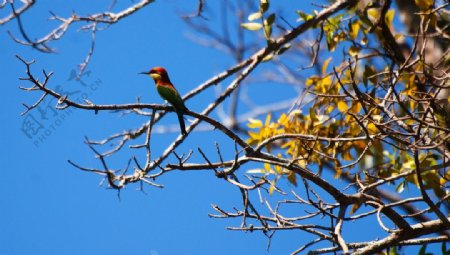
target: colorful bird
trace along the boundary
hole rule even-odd
[[[172,106],[177,114],[182,134],[186,135],[187,133],[185,129],[185,124],[184,120],[183,115],[188,110],[183,101],[180,95],[171,82],[168,75],[166,70],[161,67],[153,67],[150,71],[146,72],[142,72],[139,74],[145,74],[150,76],[154,80],[157,90],[159,94],[163,99],[168,101]]]

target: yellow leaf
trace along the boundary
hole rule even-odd
[[[332,59],[332,57],[329,57],[329,58],[325,60],[322,66],[322,74],[324,75],[326,74],[326,70],[329,63]]]
[[[248,132],[249,135],[251,139],[257,141],[261,139],[261,137],[259,133],[253,132]]]
[[[327,92],[329,88],[332,83],[332,79],[330,74],[322,79],[317,83],[317,90],[321,93],[325,93]]]
[[[277,174],[282,174],[283,172],[282,168],[278,165],[275,165],[275,170]]]
[[[335,170],[335,175],[332,177],[335,179],[339,178],[342,173],[342,169],[340,167],[336,167]]]
[[[368,43],[368,39],[369,38],[365,37],[361,40],[361,44],[364,45],[366,45]]]
[[[439,183],[441,186],[445,186],[447,182],[448,183],[450,179],[450,170],[447,170],[447,171],[444,176],[440,178]],[[446,191],[449,192],[450,192],[450,191]]]
[[[272,195],[275,188],[275,180],[270,182],[269,194]]]
[[[348,161],[353,160],[353,158],[349,150],[345,150],[342,154],[343,159]]]
[[[298,165],[303,168],[306,168],[307,164],[306,160],[303,159],[298,161]]]
[[[295,186],[297,186],[297,182],[295,173],[291,171],[290,171],[287,178],[288,178],[289,182],[293,184]]]
[[[249,139],[247,139],[247,142],[252,145],[256,145],[257,144],[261,141],[263,140],[260,134],[258,133],[253,132],[249,131],[248,133],[249,135]]]
[[[317,82],[320,78],[317,76],[312,76],[308,78],[307,78],[305,82],[305,86],[310,86],[316,83],[317,83]]]
[[[328,114],[329,114],[333,111],[335,107],[332,105],[330,105],[326,108],[325,113]]]
[[[289,113],[289,117],[294,117],[302,114],[302,111],[300,109],[296,109],[294,110]]]
[[[386,24],[390,26],[392,24],[395,13],[395,10],[393,9],[389,9],[386,14],[385,16],[385,20]]]
[[[367,128],[369,132],[369,134],[374,134],[379,132],[378,128],[376,126],[374,123],[369,123],[367,126]]]
[[[433,13],[429,15],[428,16],[428,17],[430,21],[430,27],[435,27],[437,26],[437,22],[438,20],[436,14],[437,13]]]
[[[370,8],[367,10],[367,14],[369,19],[372,23],[372,24],[376,22],[378,19],[380,15],[379,9],[375,8]]]
[[[420,9],[425,10],[429,9],[433,6],[434,2],[434,0],[415,0],[415,3]]]
[[[337,36],[334,36],[332,32],[331,32],[327,34],[326,38],[327,46],[329,51],[332,52],[335,50],[338,43]]]
[[[287,123],[288,121],[289,123],[289,119],[285,113],[282,113],[277,122],[283,125]]]
[[[248,30],[255,31],[260,29],[264,26],[262,24],[254,22],[250,22],[246,23],[242,23],[241,26],[241,27]]]
[[[360,111],[362,107],[361,103],[359,102],[353,102],[351,108],[351,112],[355,114],[358,114]]]
[[[269,113],[266,118],[265,122],[265,126],[269,126],[271,119],[271,114]]]
[[[350,211],[350,215],[352,215],[359,209],[361,204],[357,203],[353,204]]]
[[[395,34],[394,37],[397,42],[404,42],[405,40],[405,36],[401,34]]]
[[[355,20],[357,21],[355,21],[351,23],[349,28],[350,28],[349,34],[350,38],[354,40],[355,38],[356,40],[359,31],[360,25],[359,21]]]
[[[373,114],[372,119],[378,123],[384,118],[382,116],[377,114],[378,115],[374,115]]]
[[[376,84],[378,80],[378,78],[376,75],[377,73],[374,66],[370,66],[366,65],[365,66],[363,74],[363,83],[367,86],[369,80],[371,83]]]
[[[348,106],[346,102],[342,101],[339,101],[337,104],[338,110],[343,113],[347,111],[348,110]]]
[[[272,170],[270,164],[266,163],[264,163],[264,168],[266,171],[266,172],[270,173]]]
[[[253,129],[254,128],[259,128],[263,126],[262,121],[257,119],[249,118],[248,120],[249,124],[247,125],[248,127]]]
[[[349,49],[349,51],[348,51],[350,56],[354,57],[360,52],[360,48],[355,46],[351,46]]]

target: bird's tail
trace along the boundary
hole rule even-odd
[[[185,126],[185,122],[183,117],[183,113],[179,112],[177,112],[177,116],[179,121],[180,128],[183,135],[186,135],[187,134]]]

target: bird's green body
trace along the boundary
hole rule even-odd
[[[175,109],[178,112],[184,113],[187,109],[184,103],[179,94],[176,90],[172,85],[161,84],[157,84],[156,87],[158,92],[161,97],[169,102]]]
[[[185,106],[183,101],[177,90],[174,88],[172,84],[158,84],[157,82],[156,87],[159,94],[163,99],[168,101],[174,108],[179,120],[181,131],[184,134],[186,134],[185,125],[183,115],[187,110],[187,107]]]
[[[183,115],[188,110],[178,92],[175,88],[171,82],[165,69],[160,67],[156,67],[147,72],[142,73],[144,74],[148,74],[154,79],[156,87],[158,93],[162,98],[170,103],[174,109],[177,115],[179,121],[180,127],[182,134],[186,135],[187,133],[185,129],[185,124],[184,120]]]

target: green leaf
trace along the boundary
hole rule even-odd
[[[292,45],[288,43],[286,44],[285,44],[278,50],[276,54],[279,55],[283,54],[284,52],[288,50],[291,46]]]
[[[397,186],[396,191],[398,193],[402,193],[405,187],[405,181],[403,181]]]
[[[273,13],[269,15],[266,20],[268,25],[272,25],[273,24],[275,20],[275,15],[276,17],[275,13]]]
[[[450,253],[450,248],[448,251],[446,247],[446,242],[443,242],[441,248],[442,254],[447,255],[449,255]]]
[[[260,19],[262,17],[262,13],[258,12],[254,12],[256,13],[253,13],[248,16],[248,20],[251,21],[255,21],[253,20]]]
[[[427,245],[425,244],[423,245],[422,245],[421,249],[419,251],[418,255],[425,255],[426,251],[426,249]]]
[[[273,54],[269,54],[267,55],[260,61],[264,62],[268,61],[272,59],[274,55]]]
[[[266,39],[269,40],[271,37],[272,30],[271,26],[267,25],[264,25],[264,34]]]
[[[241,26],[242,28],[253,31],[259,30],[263,27],[262,24],[254,22],[249,22],[247,23],[242,23]]]
[[[335,40],[335,36],[333,31],[331,31],[326,34],[326,38],[327,46],[329,51],[332,52],[336,49],[337,44],[337,40]]]
[[[377,83],[378,78],[376,77],[378,76],[374,76],[376,73],[375,68],[372,66],[365,65],[365,68],[363,74],[363,82],[366,87],[368,85],[368,81],[372,82],[373,84]]]
[[[398,255],[397,248],[395,247],[391,247],[389,250],[389,255]]]
[[[344,16],[343,14],[338,14],[340,15],[337,15],[333,17],[327,19],[327,20],[330,24],[331,26],[335,28],[340,26],[340,24]]]
[[[246,173],[251,174],[264,174],[267,172],[263,169],[249,169],[251,170],[247,170]]]
[[[270,5],[269,0],[260,0],[260,12],[262,13],[266,12],[269,8]]]
[[[296,11],[297,13],[300,17],[299,21],[300,20],[304,20],[305,22],[313,18],[313,15],[307,14],[301,11],[298,10]]]
[[[264,33],[267,40],[269,40],[271,37],[272,29],[272,25],[275,19],[275,15],[273,12],[268,18],[263,21],[264,27]]]

